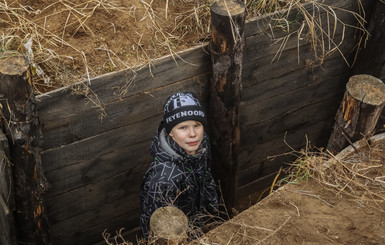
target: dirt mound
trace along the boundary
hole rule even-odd
[[[36,80],[41,79],[36,86],[37,91],[43,92],[67,85],[80,80],[118,70],[134,67],[141,64],[145,64],[156,58],[196,45],[208,35],[210,1],[168,0],[151,1],[147,0],[131,0],[111,1],[107,0],[87,1],[73,1],[43,0],[31,1],[26,0],[12,1],[7,0],[0,3],[0,20],[2,50],[16,50],[22,53],[28,53],[35,64]]]
[[[88,0],[84,1],[76,0],[38,0],[34,1],[22,0],[15,1],[9,0],[0,1],[0,52],[9,51],[26,54],[32,63],[34,76],[35,93],[39,94],[103,74],[124,69],[135,69],[141,65],[151,65],[151,60],[170,54],[174,56],[177,52],[204,42],[209,38],[210,30],[210,8],[215,0],[156,0]],[[309,0],[273,1],[268,2],[251,0],[246,2],[248,18],[267,12],[273,12],[286,6],[292,7]]]
[[[342,152],[345,156],[341,159],[341,155],[325,163],[324,158],[302,158],[301,162],[296,163],[296,171],[302,168],[299,172],[301,177],[308,173],[310,177],[308,181],[295,182],[285,185],[263,200],[234,218],[208,233],[206,239],[211,242],[215,242],[219,244],[351,244],[384,244],[385,238],[385,133],[379,142],[361,141],[368,146],[361,146],[358,152],[354,152],[352,146],[349,153]]]

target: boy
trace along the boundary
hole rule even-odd
[[[152,214],[158,208],[170,205],[173,205],[180,209],[186,214],[190,221],[194,220],[197,215],[206,213],[217,214],[217,207],[219,203],[214,180],[211,174],[211,160],[209,139],[204,130],[206,126],[206,116],[202,107],[198,99],[192,93],[185,92],[174,94],[168,98],[164,106],[164,111],[163,120],[160,124],[156,133],[150,145],[153,161],[144,176],[140,191],[141,213],[141,225],[144,236],[148,239],[149,229],[149,221]],[[193,225],[199,225],[196,221]]]

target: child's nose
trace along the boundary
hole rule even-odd
[[[192,128],[190,130],[190,136],[195,136],[196,135],[195,130],[196,129]]]

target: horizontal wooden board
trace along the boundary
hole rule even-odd
[[[42,157],[47,179],[53,185],[46,196],[47,210],[53,233],[59,239],[70,239],[66,236],[71,236],[75,241],[87,233],[78,231],[87,228],[90,234],[95,231],[93,227],[101,226],[110,223],[112,216],[116,219],[125,213],[138,209],[139,189],[142,177],[151,160],[149,149],[149,144],[161,119],[162,107],[165,99],[174,91],[185,89],[195,92],[206,101],[206,95],[203,88],[206,84],[192,80],[173,84],[152,91],[150,96],[144,93],[139,95],[147,98],[138,101],[150,103],[156,107],[157,113],[151,112],[138,108],[136,114],[142,115],[142,119],[125,127],[116,129],[73,143],[44,151]],[[131,220],[124,219],[118,225],[138,225],[139,216],[131,215]],[[159,98],[163,98],[160,104]]]
[[[128,97],[104,105],[104,109],[108,116],[102,120],[98,120],[98,116],[100,112],[97,108],[94,108],[84,105],[84,99],[79,100],[75,97],[73,98],[68,95],[65,99],[75,104],[77,103],[79,108],[83,108],[82,111],[75,111],[71,114],[65,114],[61,115],[59,120],[51,115],[42,115],[41,121],[43,128],[44,141],[42,146],[43,150],[49,149],[83,140],[89,137],[100,134],[107,133],[118,128],[128,127],[132,124],[158,114],[162,111],[163,104],[167,97],[177,90],[165,91],[162,95],[157,90],[140,93],[135,96]],[[184,84],[179,86],[175,86],[175,89],[191,90],[201,96],[200,92],[207,84],[208,76],[204,74],[199,76],[182,81],[176,82],[176,84]],[[61,104],[56,110],[60,110]]]
[[[128,242],[130,241],[136,243],[136,235],[138,238],[142,237],[141,231],[139,227],[139,210],[137,209],[123,214],[117,217],[111,216],[109,220],[105,220],[106,223],[94,223],[94,225],[88,226],[85,222],[76,223],[80,220],[74,220],[70,223],[52,226],[52,234],[54,234],[52,240],[56,242],[53,244],[64,245],[73,244],[73,245],[96,244],[107,244],[102,237],[102,233],[106,231],[114,235],[122,229],[128,230],[131,232],[124,235]],[[98,215],[90,212],[87,221],[89,221],[88,225],[92,224],[92,219],[98,218]]]
[[[119,128],[79,141],[61,147],[55,148],[42,152],[42,159],[44,168],[47,175],[52,171],[65,167],[77,164],[84,161],[90,161],[106,154],[109,154],[113,152],[118,152],[125,149],[129,150],[129,147],[138,143],[147,141],[148,146],[157,126],[157,121],[161,120],[161,115],[149,117],[147,120],[140,121],[134,124]]]
[[[242,120],[241,129],[241,145],[251,141],[260,143],[275,137],[285,131],[300,128],[307,121],[312,120],[307,117],[314,117],[317,111],[306,111],[307,106],[321,102],[328,99],[333,100],[329,104],[330,111],[321,113],[327,113],[330,121],[334,120],[335,113],[340,103],[340,98],[343,94],[345,88],[344,84],[332,81],[328,82],[324,81],[319,83],[280,95],[272,99],[253,104],[242,106],[241,115]],[[298,115],[295,119],[289,117],[292,115]],[[325,108],[318,108],[321,110],[325,110]],[[292,121],[285,121],[288,119]]]
[[[242,92],[242,105],[254,104],[266,100],[271,100],[275,97],[279,96],[288,92],[310,86],[312,83],[326,81],[336,79],[336,76],[343,74],[347,77],[348,68],[339,56],[334,59],[326,60],[322,67],[317,67],[313,69],[305,68],[302,66],[295,69],[290,69],[280,76],[274,77],[268,77],[263,79],[259,78],[259,81],[250,86],[246,87]],[[334,81],[337,83],[346,83],[348,78],[341,77],[342,81]],[[271,69],[270,73],[273,73]],[[262,72],[261,74],[266,74]]]
[[[300,155],[292,151],[294,149],[298,152],[306,147],[306,143],[309,143],[308,148],[316,149],[312,147],[318,147],[322,148],[323,145],[327,143],[328,137],[325,133],[324,135],[316,140],[314,135],[307,134],[303,134],[297,141],[287,139],[284,135],[282,138],[269,142],[271,148],[267,149],[267,153],[257,158],[252,159],[253,163],[247,166],[249,168],[240,169],[240,172],[238,174],[239,179],[237,188],[241,188],[242,186],[246,186],[260,178],[262,178],[272,172],[278,171],[280,167],[285,168],[297,158]],[[317,131],[321,136],[323,131]],[[260,147],[258,145],[256,145],[255,148]],[[309,138],[312,137],[313,139]]]
[[[314,72],[321,71],[325,71],[324,67],[328,68],[327,60],[337,60],[333,62],[339,62],[347,71],[349,68],[342,56],[338,53],[335,53],[322,62],[324,63],[320,66],[313,63],[314,57],[312,53],[312,49],[311,44],[306,43],[300,47],[300,54],[296,46],[284,50],[279,60],[272,62],[276,52],[277,52],[277,48],[273,49],[269,53],[264,49],[258,50],[259,45],[254,45],[247,46],[252,50],[247,50],[245,56],[245,60],[243,67],[243,86],[244,90],[256,84],[273,79],[286,79],[285,82],[295,82],[295,80],[290,80],[290,73],[302,70],[305,75],[307,72],[309,77]],[[348,59],[354,43],[353,42],[342,47],[341,46],[344,56]],[[350,37],[353,37],[354,32],[350,32]],[[338,70],[337,66],[334,70]],[[259,40],[252,40],[254,42]]]
[[[319,98],[319,101],[299,106],[292,110],[288,111],[281,115],[267,120],[262,120],[253,124],[246,126],[245,127],[241,134],[241,145],[248,145],[248,142],[253,142],[253,144],[263,144],[278,137],[282,137],[286,132],[295,131],[302,128],[306,128],[311,125],[319,121],[329,121],[331,126],[333,123],[335,114],[340,103],[341,97],[340,95],[334,96],[332,97],[328,96],[324,98]],[[331,128],[326,129],[331,131]],[[327,110],[324,108],[330,108]],[[242,165],[238,166],[242,168]]]
[[[279,171],[277,171],[270,174],[256,179],[252,182],[247,185],[241,187],[237,189],[237,196],[235,205],[235,209],[239,212],[241,212],[246,209],[255,204],[262,198],[267,195],[270,188],[278,172]]]
[[[49,171],[83,161],[89,160],[99,155],[102,155],[115,150],[123,149],[128,146],[144,141],[150,141],[154,134],[160,121],[162,120],[162,109],[164,101],[174,92],[182,90],[188,90],[196,93],[206,101],[206,96],[205,91],[206,84],[200,82],[199,78],[181,82],[160,88],[151,92],[152,97],[147,94],[143,93],[131,100],[126,104],[121,107],[127,112],[121,112],[123,118],[126,115],[134,115],[137,119],[123,126],[106,131],[78,141],[46,150],[42,151],[42,156],[44,168]],[[54,139],[55,131],[52,131],[52,139]],[[97,127],[97,125],[90,125],[89,127]],[[82,128],[79,127],[79,134]],[[85,123],[83,127],[87,127]]]
[[[255,163],[242,170],[238,174],[239,181],[237,198],[242,199],[248,195],[248,194],[257,192],[261,190],[259,186],[255,186],[254,184],[259,179],[277,172],[280,167],[288,167],[288,164],[295,160],[298,155],[300,149],[305,147],[307,142],[312,146],[320,143],[324,143],[327,139],[321,136],[325,135],[323,130],[328,123],[329,122],[321,121],[305,129],[294,132],[288,133],[285,138],[283,137],[275,141],[268,143],[276,152],[265,153],[263,157],[259,152],[262,150],[256,145],[253,149],[257,155],[259,154],[262,158],[254,159]],[[298,152],[292,152],[295,148]],[[275,157],[275,158],[268,159],[267,157]]]
[[[129,228],[139,226],[139,188],[141,181],[141,177],[137,171],[129,171],[121,174],[109,179],[85,186],[46,201],[48,217],[50,221],[52,234],[53,237],[72,237],[76,242],[87,231],[91,232],[95,235],[100,232],[101,233],[104,229],[112,226],[116,227],[124,227]],[[124,217],[127,213],[132,213],[128,216]]]
[[[327,98],[343,94],[345,87],[345,82],[347,79],[347,74],[343,74],[335,77],[329,77],[331,80],[318,80],[309,84],[305,87],[290,91],[260,102],[254,103],[250,101],[246,104],[242,105],[241,116],[243,120],[242,126],[245,126],[259,122],[267,121],[271,118],[279,116],[302,107],[308,104],[312,104],[322,100],[322,98],[326,96]]]
[[[110,178],[122,172],[129,171],[136,171],[138,176],[143,176],[144,174],[143,169],[138,169],[138,166],[147,166],[152,160],[150,155],[149,146],[149,141],[143,141],[143,142],[135,144],[131,146],[125,146],[121,149],[97,155],[89,160],[80,161],[80,162],[47,172],[46,173],[46,177],[51,186],[50,190],[47,194],[47,198],[52,198],[63,193],[72,191],[72,190]],[[107,144],[105,148],[110,148]]]
[[[258,165],[263,162],[268,162],[267,160],[272,157],[283,154],[285,154],[293,149],[297,150],[301,147],[305,146],[307,140],[312,144],[318,140],[323,138],[325,134],[329,135],[328,127],[330,127],[330,121],[320,121],[315,123],[304,128],[300,128],[294,131],[289,131],[274,139],[267,142],[263,142],[262,144],[258,144],[253,142],[244,147],[240,151],[239,170],[238,174],[240,180],[247,181],[246,179],[241,177],[243,171],[248,171],[248,169]],[[267,174],[268,170],[268,166],[258,166],[258,177],[262,177],[263,175]],[[247,183],[241,183],[243,185]]]
[[[210,60],[210,55],[207,49],[206,45],[198,46],[181,52],[177,54],[162,57],[154,60],[150,63],[143,66],[106,74],[91,79],[89,83],[85,81],[102,102],[111,102],[126,97],[132,96],[164,86],[199,75],[207,73],[211,71]],[[39,110],[46,110],[53,104],[62,103],[61,97],[71,93],[70,87],[65,87],[37,96],[39,102]],[[58,110],[51,108],[50,115],[62,115]],[[118,89],[123,87],[127,85],[126,93],[119,95]],[[72,109],[78,109],[76,104],[67,104]],[[72,114],[71,110],[64,113]]]
[[[189,63],[181,62],[178,67],[172,58],[165,59],[155,63],[151,73],[148,69],[141,69],[136,76],[134,83],[130,88],[131,92],[121,96],[114,95],[113,87],[120,86],[116,83],[124,83],[125,76],[120,72],[99,77],[92,81],[91,85],[92,93],[90,93],[90,98],[100,104],[108,116],[100,122],[99,117],[101,112],[98,107],[83,95],[73,95],[69,88],[63,89],[43,95],[38,97],[39,103],[37,104],[40,120],[43,127],[44,142],[42,146],[43,150],[71,143],[119,127],[127,125],[132,121],[138,120],[130,112],[135,104],[139,109],[146,110],[153,108],[164,103],[157,100],[165,98],[152,97],[152,92],[158,88],[175,83],[188,80],[190,79],[207,84],[207,75],[210,70],[209,57],[200,47],[182,56],[192,62],[198,63],[194,65]],[[137,105],[141,98],[148,99],[148,101],[153,101],[152,107],[142,108]],[[131,102],[135,101],[132,106],[126,104]],[[144,97],[137,97],[143,94],[147,95]],[[150,110],[148,114],[153,114]]]
[[[85,216],[87,211],[99,212],[104,215],[94,219],[94,222],[102,222],[104,217],[106,218],[108,212],[115,212],[116,216],[120,212],[125,212],[138,207],[139,201],[139,188],[143,177],[138,173],[145,173],[147,165],[141,165],[136,169],[131,169],[101,181],[82,186],[76,189],[51,198],[47,196],[46,203],[48,215],[51,224],[54,225],[58,223],[66,222],[73,217],[79,217],[80,221],[83,214]],[[124,205],[124,210],[118,211],[119,207]],[[109,207],[114,205],[114,209],[105,209],[105,207]]]

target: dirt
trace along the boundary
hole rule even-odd
[[[207,234],[206,241],[221,244],[363,244],[385,244],[385,139],[382,142],[371,149],[366,148],[362,149],[342,161],[332,161],[327,164],[318,162],[313,177],[308,180],[285,185],[263,200]]]
[[[44,74],[35,77],[37,93],[44,92],[73,83],[75,79],[80,80],[123,69],[132,68],[149,63],[153,59],[177,52],[201,43],[209,34],[209,13],[210,1],[176,0],[118,0],[114,1],[104,0],[89,1],[73,0],[38,0],[34,1],[24,0],[6,0],[0,4],[0,33],[3,34],[2,43],[13,43],[15,49],[25,53],[23,45],[30,37],[34,38],[32,47],[37,73],[40,67]],[[16,39],[21,39],[17,45]]]

